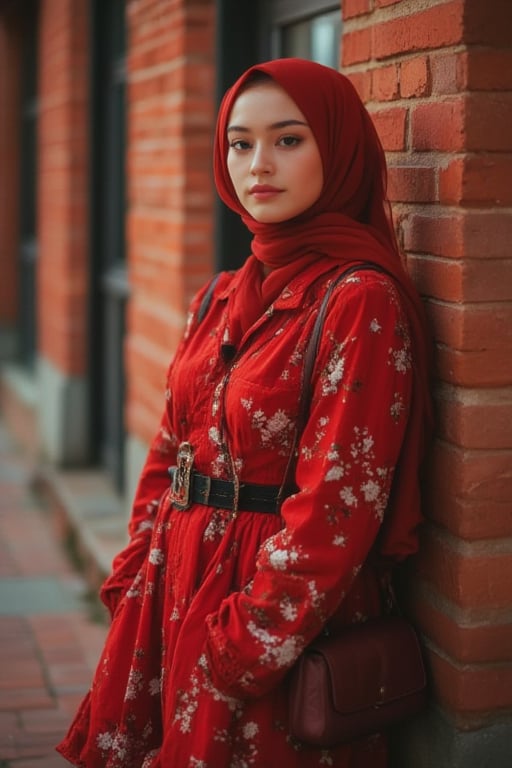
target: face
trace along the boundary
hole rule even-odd
[[[304,115],[288,94],[273,81],[256,83],[243,91],[235,101],[228,121],[227,134],[229,146],[227,158],[227,167],[234,189],[241,204],[256,221],[263,223],[279,223],[298,216],[316,202],[323,187],[323,171],[321,157],[316,141]]]

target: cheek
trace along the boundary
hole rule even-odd
[[[305,188],[309,190],[310,197],[316,199],[319,197],[323,187],[324,178],[322,165],[320,160],[317,156],[310,157],[308,163],[304,165],[304,174],[303,181]]]
[[[240,162],[235,159],[230,161],[228,156],[226,165],[229,176],[233,186],[238,195],[241,181],[242,170],[240,166]]]

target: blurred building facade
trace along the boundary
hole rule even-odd
[[[400,242],[429,314],[435,342],[437,426],[425,490],[426,523],[422,551],[415,565],[413,611],[427,642],[433,694],[431,710],[402,735],[400,753],[406,768],[506,768],[512,759],[512,229],[512,6],[505,0],[342,0],[250,0],[0,0],[0,393],[3,418],[36,458],[60,468],[100,467],[117,495],[129,506],[138,472],[160,415],[166,368],[179,339],[190,297],[214,271],[239,266],[250,248],[248,235],[216,199],[212,183],[211,150],[216,107],[225,88],[251,63],[279,56],[304,56],[341,69],[352,79],[371,112],[388,156],[390,193]]]

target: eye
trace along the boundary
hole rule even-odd
[[[241,151],[246,150],[250,148],[250,143],[242,139],[235,139],[230,141],[229,145],[230,149],[235,149],[233,150]]]
[[[285,147],[291,147],[299,145],[303,140],[301,137],[290,135],[279,137],[278,144]]]

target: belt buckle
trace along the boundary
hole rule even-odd
[[[190,487],[193,464],[194,454],[193,446],[188,442],[184,442],[179,445],[177,456],[177,463],[172,480],[169,497],[173,505],[180,510],[185,510],[189,508],[190,504]]]

